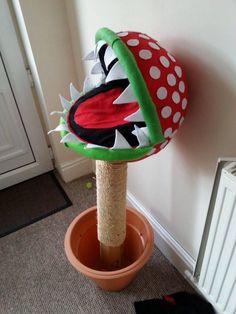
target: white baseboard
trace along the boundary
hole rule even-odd
[[[66,183],[83,176],[88,174],[92,172],[93,171],[92,162],[91,160],[83,157],[78,158],[78,159],[68,162],[58,165],[56,165],[56,167],[59,173],[62,178]]]
[[[142,213],[148,220],[152,226],[154,231],[154,240],[155,244],[171,263],[184,277],[186,270],[192,273],[195,266],[196,261],[192,257],[173,237],[153,216],[148,210],[133,194],[128,191],[127,194],[127,200],[130,205]]]

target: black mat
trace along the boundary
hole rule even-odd
[[[72,203],[54,175],[53,171],[52,171],[36,177],[0,191],[0,238],[37,221],[63,209],[72,205]]]

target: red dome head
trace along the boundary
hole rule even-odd
[[[75,151],[90,158],[112,161],[133,161],[145,158],[162,150],[174,136],[185,117],[188,99],[186,78],[182,67],[179,62],[154,39],[144,34],[136,32],[123,32],[115,33],[104,27],[97,32],[95,49],[85,58],[96,62],[90,74],[100,74],[100,81],[94,86],[87,77],[85,81],[83,93],[78,92],[71,86],[72,103],[61,98],[64,111],[61,126],[55,130],[62,130],[62,142]]]

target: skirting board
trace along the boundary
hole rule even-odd
[[[184,276],[186,271],[193,272],[195,265],[196,261],[192,257],[173,237],[153,216],[135,196],[131,192],[127,191],[127,199],[128,205],[130,205],[142,213],[148,220],[152,226],[154,231],[154,243],[163,254],[180,273]]]
[[[88,174],[92,172],[93,170],[92,165],[92,161],[89,159],[82,157],[72,161],[61,164],[56,166],[57,169],[62,178],[66,183],[83,176]]]

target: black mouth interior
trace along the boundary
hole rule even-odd
[[[79,128],[79,137],[89,143],[93,143],[93,144],[107,147],[111,147],[114,145],[115,139],[115,130],[118,130],[125,138],[130,145],[131,147],[135,147],[139,145],[138,141],[136,136],[131,133],[134,129],[134,124],[141,128],[145,126],[145,122],[139,122],[137,123],[131,123],[114,128],[100,129],[85,129],[77,125],[77,132]]]
[[[98,53],[101,64],[102,67],[106,77],[113,66],[118,60],[118,58],[116,58],[109,64],[107,68],[106,69],[105,60],[104,58],[107,47],[107,46],[108,45],[104,44],[99,51],[99,53]]]
[[[93,143],[93,144],[107,147],[111,147],[114,145],[115,137],[115,130],[118,130],[125,138],[131,147],[135,147],[139,145],[138,141],[136,136],[131,133],[134,129],[134,124],[140,128],[146,126],[145,122],[132,122],[122,125],[111,128],[84,128],[74,121],[74,116],[78,106],[82,106],[84,101],[100,93],[104,93],[105,98],[105,92],[109,90],[117,87],[121,87],[124,89],[129,85],[128,79],[118,80],[109,82],[107,84],[103,84],[96,88],[90,91],[80,98],[77,101],[70,110],[68,119],[68,123],[73,131],[73,133],[77,134],[79,138],[89,143]]]

